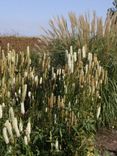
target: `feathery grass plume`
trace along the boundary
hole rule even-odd
[[[7,129],[5,126],[3,129],[3,136],[6,144],[9,144],[9,141]]]

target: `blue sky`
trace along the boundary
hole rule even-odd
[[[107,9],[112,6],[112,0],[0,0],[0,33],[3,34],[14,34],[18,33],[19,35],[32,36],[38,35],[42,32],[40,28],[40,26],[42,26],[46,28],[48,28],[48,21],[53,17],[59,15],[63,15],[67,17],[68,12],[75,12],[78,16],[87,12],[91,12],[95,10],[98,16],[103,16],[101,17],[105,18]]]

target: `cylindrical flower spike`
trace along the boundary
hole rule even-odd
[[[30,135],[31,131],[31,126],[30,117],[29,120],[27,124],[26,130],[26,134],[27,136]]]
[[[25,111],[24,102],[21,102],[21,113],[24,114],[25,114]]]
[[[2,118],[3,114],[3,109],[1,104],[0,106],[0,120]]]
[[[14,112],[13,107],[10,107],[9,112],[9,117],[12,122],[14,118]]]
[[[22,101],[24,102],[26,96],[27,90],[27,84],[25,84],[24,86],[23,84],[22,95]]]
[[[59,151],[59,144],[58,139],[56,139],[55,146],[56,151]]]
[[[14,141],[12,129],[11,122],[10,124],[9,120],[6,120],[5,125],[5,126],[7,129],[9,134],[12,141],[13,143]]]
[[[82,58],[86,58],[86,46],[83,46],[82,51]]]
[[[40,79],[40,84],[42,84],[43,80],[41,76]]]
[[[21,117],[20,119],[19,128],[20,132],[24,131],[23,130],[23,125]]]
[[[27,136],[24,136],[24,141],[25,145],[28,145],[28,141]]]
[[[5,126],[3,129],[3,136],[6,144],[9,144],[9,140],[8,136],[7,129]]]
[[[101,106],[99,106],[97,110],[97,120],[99,118],[101,110]]]
[[[17,137],[20,137],[20,134],[18,126],[17,118],[15,116],[12,122],[13,126],[13,127],[15,131]]]

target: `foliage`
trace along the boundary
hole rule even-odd
[[[66,63],[64,68],[59,68],[57,69],[51,66],[50,58],[45,53],[42,57],[41,61],[39,62],[40,72],[35,67],[30,58],[29,46],[26,53],[15,53],[15,50],[9,51],[9,43],[7,49],[7,54],[2,50],[0,62],[1,75],[0,80],[1,89],[0,90],[0,99],[1,103],[0,108],[0,117],[1,137],[0,143],[4,145],[2,145],[4,155],[8,153],[15,155],[49,155],[47,154],[56,155],[87,155],[91,152],[93,154],[95,150],[94,143],[94,136],[96,128],[96,125],[101,118],[100,109],[101,105],[100,104],[101,89],[103,85],[105,86],[107,82],[107,73],[99,63],[97,56],[87,51],[85,46],[76,53],[71,46],[69,51],[66,51]],[[5,139],[6,145],[4,142]]]
[[[95,146],[95,136],[96,130],[102,126],[111,128],[112,127],[116,128],[117,122],[117,95],[116,97],[117,89],[117,81],[116,77],[117,71],[116,56],[116,43],[117,33],[116,28],[112,21],[108,18],[104,24],[94,13],[91,22],[87,16],[80,16],[79,18],[74,14],[70,12],[69,17],[71,26],[70,30],[67,21],[63,18],[56,18],[50,21],[51,30],[46,31],[47,36],[43,36],[42,40],[43,44],[39,46],[37,45],[39,52],[33,51],[30,52],[29,46],[26,52],[18,52],[11,48],[10,50],[9,43],[5,51],[0,48],[0,130],[1,128],[0,135],[1,155],[40,155],[42,156],[49,155],[56,156],[54,155],[64,156],[68,155],[75,156],[91,156],[98,155]]]

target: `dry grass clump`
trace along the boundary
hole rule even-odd
[[[92,16],[89,14],[82,15],[78,17],[75,13],[72,12],[68,14],[68,16],[69,20],[66,20],[63,16],[59,17],[59,16],[54,18],[49,21],[50,29],[48,30],[44,30],[46,35],[42,36],[42,41],[46,44],[44,45],[48,46],[48,44],[52,44],[51,40],[52,41],[53,41],[57,39],[61,40],[62,44],[63,42],[65,46],[67,46],[71,44],[72,40],[75,40],[78,47],[80,46],[81,48],[84,44],[88,44],[90,40],[91,39],[95,37],[106,37],[106,38],[110,36],[114,33],[116,34],[117,30],[116,24],[114,24],[115,22],[116,16],[112,16],[114,17],[111,19],[109,17],[105,20],[105,24],[102,19],[103,18],[97,17],[95,11],[92,15]]]

